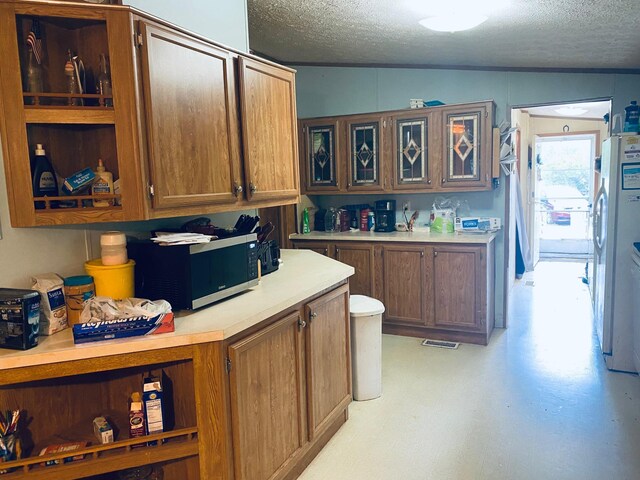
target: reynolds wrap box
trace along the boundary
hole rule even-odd
[[[167,333],[175,331],[173,312],[163,314],[150,317],[141,316],[76,324],[73,327],[74,344],[84,343],[121,338]]]

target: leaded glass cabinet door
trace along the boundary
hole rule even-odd
[[[412,112],[412,115],[401,115],[393,117],[394,139],[393,145],[394,153],[394,189],[405,189],[430,188],[432,183],[431,176],[431,167],[429,159],[430,153],[430,140],[429,129],[432,128],[431,120],[428,114],[420,115]]]
[[[302,133],[305,144],[303,157],[305,162],[304,170],[305,176],[304,182],[307,191],[336,191],[340,189],[340,168],[338,159],[340,155],[339,130],[339,122],[334,119],[317,119],[303,122]]]
[[[381,130],[385,123],[379,118],[373,120],[362,118],[349,123],[349,146],[348,150],[349,168],[349,177],[348,190],[381,190],[383,186],[381,176],[384,171],[381,167],[381,152],[383,152],[382,143],[383,136]]]
[[[455,108],[445,108],[443,112],[444,130],[444,144],[443,173],[441,181],[443,187],[474,189],[485,189],[491,187],[490,170],[491,125],[493,113],[492,102],[484,103]]]

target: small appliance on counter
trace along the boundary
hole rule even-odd
[[[261,243],[258,247],[258,256],[261,266],[261,274],[263,276],[278,270],[280,263],[280,249],[276,240],[269,240]]]
[[[379,200],[375,202],[375,216],[376,220],[375,227],[375,232],[391,232],[395,231],[396,219],[396,204],[395,200]]]
[[[328,210],[324,209],[319,209],[315,212],[314,217],[314,230],[319,231],[325,231],[325,216]]]
[[[163,299],[168,301],[175,310],[199,308],[241,292],[258,284],[258,241],[256,232],[199,244],[166,246],[158,245],[150,241],[128,242],[128,257],[135,261],[135,292],[137,297],[154,300]]]

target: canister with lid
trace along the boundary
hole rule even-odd
[[[102,234],[100,238],[101,250],[101,256],[102,264],[106,266],[121,265],[128,263],[128,258],[126,246],[127,243],[125,234],[118,231],[110,231]]]
[[[67,308],[67,315],[69,324],[72,325],[79,323],[80,317],[84,307],[84,303],[95,296],[95,289],[93,277],[89,275],[80,275],[65,278],[64,283],[65,297]]]

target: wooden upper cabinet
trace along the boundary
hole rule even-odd
[[[143,39],[141,49],[145,112],[147,121],[147,133],[150,182],[153,187],[153,207],[158,208],[219,203],[236,203],[242,182],[240,173],[239,134],[233,60],[231,53],[177,32],[140,21],[139,26]]]
[[[436,115],[423,109],[395,115],[391,117],[392,131],[393,158],[392,186],[394,190],[405,190],[428,189],[433,188],[434,163],[438,157],[437,144]]]
[[[424,282],[428,274],[425,259],[425,247],[417,246],[391,245],[384,245],[382,250],[385,317],[385,322],[409,325],[426,326],[429,321],[428,315],[430,311],[427,307],[427,293],[424,287]]]
[[[306,192],[319,192],[340,191],[345,185],[342,169],[344,165],[343,154],[343,136],[340,130],[342,121],[334,118],[306,121],[300,122],[301,164],[302,183]]]
[[[296,312],[249,337],[229,346],[229,358],[231,362],[230,385],[233,449],[236,480],[266,480],[276,478],[279,472],[295,461],[306,441],[305,430],[305,404],[302,363],[303,353],[300,313]]]
[[[486,248],[480,247],[440,245],[433,248],[433,274],[437,281],[434,287],[434,295],[435,311],[434,326],[439,328],[461,330],[482,331],[486,330],[486,298],[483,294],[487,291],[486,278],[487,267],[484,252]]]
[[[308,304],[306,308],[307,321],[306,334],[307,401],[308,407],[308,432],[310,441],[327,428],[336,417],[351,401],[350,325],[349,310],[349,288],[345,285]]]
[[[440,180],[442,189],[454,188],[459,189],[463,187],[471,190],[490,188],[492,175],[491,166],[491,156],[493,113],[493,102],[478,103],[462,106],[446,107],[442,109],[444,128],[442,175]]]
[[[335,259],[355,268],[355,274],[349,278],[350,290],[352,294],[372,296],[374,292],[374,246],[370,244],[358,242],[345,242],[335,244]]]
[[[248,188],[247,196],[248,200],[257,200],[297,198],[299,194],[299,178],[295,88],[295,77],[294,72],[240,56],[238,60],[239,70],[241,111],[244,154],[245,182]]]
[[[381,115],[358,115],[346,117],[346,126],[348,135],[347,142],[348,180],[347,191],[382,191],[385,187],[384,179],[385,175],[384,164],[382,160],[385,145],[384,130],[386,126],[386,120]]]

